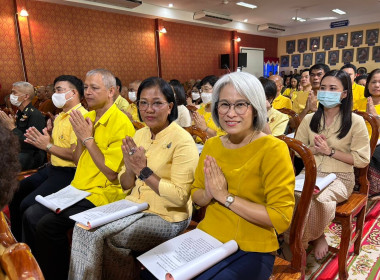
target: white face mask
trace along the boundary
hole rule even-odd
[[[15,94],[10,94],[10,100],[11,104],[17,107],[19,107],[23,101],[18,101],[18,96],[14,95]]]
[[[134,91],[129,91],[128,93],[128,97],[130,101],[135,102],[137,99],[136,92]]]
[[[70,90],[64,93],[54,93],[52,96],[52,100],[54,105],[58,108],[62,108],[67,102],[67,101],[71,100],[74,96],[73,96],[66,100],[66,94],[72,91],[73,90]]]
[[[204,104],[208,104],[211,103],[212,99],[212,93],[202,93],[201,96],[202,101]]]
[[[200,98],[200,94],[198,92],[194,91],[190,94],[192,94],[192,100],[196,100]]]

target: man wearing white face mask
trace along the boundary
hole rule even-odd
[[[115,77],[116,81],[116,86],[115,93],[113,97],[114,103],[118,108],[120,110],[125,113],[126,113],[130,104],[129,103],[125,98],[121,96],[122,85],[121,80],[117,77]]]
[[[133,121],[139,121],[137,105],[136,104],[137,96],[137,92],[141,82],[140,80],[136,80],[129,84],[128,91],[128,100],[130,101],[130,105],[128,108],[126,113],[130,120]]]
[[[21,81],[13,84],[13,85],[10,97],[11,104],[19,108],[16,114],[16,120],[11,116],[6,114],[2,111],[0,111],[0,119],[3,125],[13,132],[19,139],[21,150],[19,154],[19,159],[23,170],[26,170],[36,168],[43,164],[46,156],[45,152],[41,151],[30,144],[23,142],[27,138],[23,135],[29,127],[34,127],[40,132],[45,126],[45,117],[34,107],[33,107],[31,102],[35,96],[34,87],[30,83]]]
[[[9,206],[11,215],[12,231],[17,240],[21,240],[22,224],[22,218],[23,214],[27,208],[36,203],[35,199],[36,195],[46,196],[58,191],[70,184],[75,174],[76,167],[73,157],[73,152],[76,146],[77,138],[69,120],[70,114],[73,110],[77,110],[83,115],[87,113],[79,101],[83,95],[83,82],[75,76],[65,75],[56,78],[54,82],[54,93],[52,97],[55,106],[64,110],[54,119],[54,126],[50,137],[48,128],[44,128],[42,134],[34,127],[28,128],[25,134],[26,138],[25,142],[30,144],[41,150],[45,151],[51,154],[51,164],[47,164],[44,168],[39,169],[37,173],[21,181],[19,189],[15,194]]]

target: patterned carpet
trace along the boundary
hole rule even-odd
[[[354,250],[351,248],[348,261],[349,268],[349,280],[380,279],[380,201],[375,201],[373,202],[369,202],[363,236],[362,248],[361,253],[357,256],[350,254]],[[329,253],[323,260],[317,262],[309,247],[308,254],[306,272],[306,279],[313,279],[323,280],[338,279],[338,259],[336,254]],[[340,244],[340,225],[332,223],[325,231],[329,245],[336,247]]]

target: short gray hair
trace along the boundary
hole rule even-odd
[[[220,93],[224,86],[228,85],[232,85],[239,94],[247,98],[256,112],[256,117],[253,118],[253,128],[258,131],[262,131],[267,121],[266,97],[264,89],[260,81],[254,76],[248,73],[244,72],[232,72],[234,73],[227,74],[221,77],[213,87],[212,102],[212,116],[215,123],[219,128],[220,126],[219,117],[217,108],[217,104],[219,100]]]
[[[31,100],[33,99],[35,95],[35,91],[33,85],[28,82],[23,81],[19,81],[12,84],[14,85],[11,86],[15,87],[20,88],[22,92],[29,95],[29,100]]]
[[[112,72],[106,69],[102,69],[98,68],[100,69],[94,69],[87,72],[86,77],[87,77],[99,74],[102,76],[102,80],[104,85],[107,89],[110,89],[112,87],[116,88],[116,81],[115,77],[112,73]]]

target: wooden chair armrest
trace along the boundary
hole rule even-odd
[[[366,205],[367,201],[368,200],[366,195],[359,193],[352,193],[348,200],[344,202],[337,205],[336,212],[336,216],[340,216],[347,217],[351,215],[356,215],[362,208],[362,207]]]

